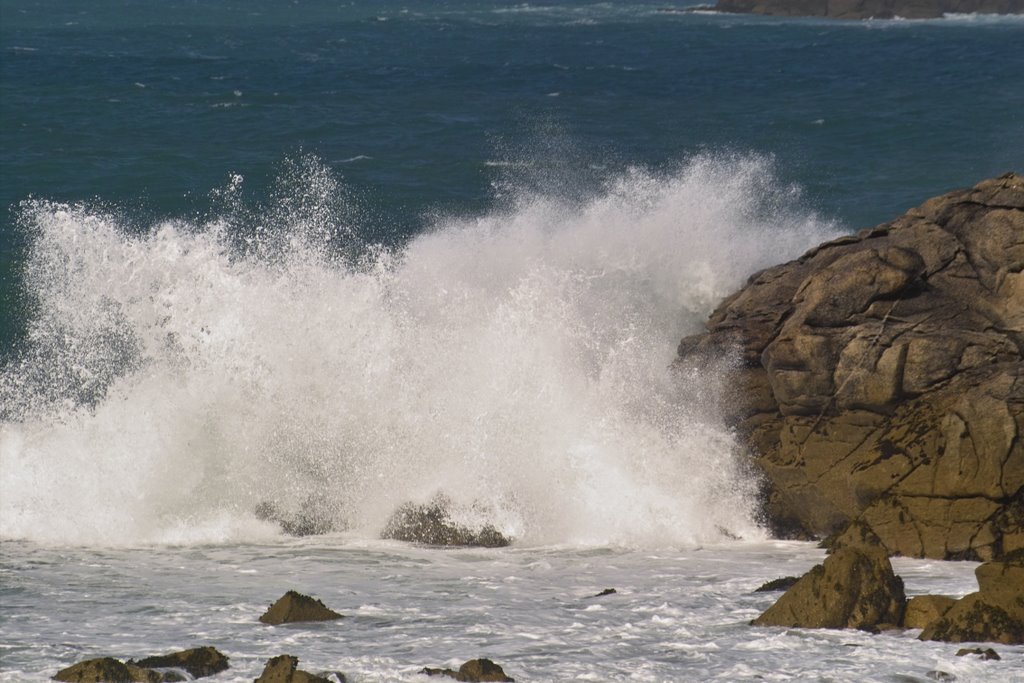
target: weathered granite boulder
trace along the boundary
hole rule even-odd
[[[937,640],[951,642],[997,642],[1007,644],[1024,644],[1024,564],[1018,560],[1012,563],[993,562],[980,565],[976,570],[980,591],[968,595],[955,602],[942,616],[925,626],[920,636],[921,640]]]
[[[777,602],[751,623],[756,626],[777,626],[811,628],[853,628],[868,630],[901,623],[905,605],[905,598],[902,580],[893,573],[891,564],[884,550],[867,548],[843,548],[826,558],[823,564],[814,567],[781,596]]]
[[[451,669],[425,668],[419,672],[431,676],[444,676],[452,678],[458,681],[473,682],[514,682],[514,679],[507,676],[501,666],[486,658],[469,660],[462,665],[457,672]]]
[[[698,370],[732,363],[726,418],[735,427],[765,477],[766,518],[778,535],[822,537],[838,531],[855,518],[864,523],[891,553],[946,559],[994,559],[1024,547],[1024,177],[1008,174],[928,201],[894,221],[823,244],[798,259],[754,274],[743,288],[725,300],[709,319],[706,333],[682,339],[677,363],[680,370]]]
[[[147,657],[137,661],[131,660],[127,664],[150,669],[170,668],[182,669],[194,678],[199,678],[213,675],[229,668],[229,661],[227,657],[215,648],[207,646],[170,653],[165,655]]]
[[[890,19],[896,17],[911,19],[938,18],[947,13],[1016,14],[1024,12],[1024,0],[718,0],[713,9],[723,12],[782,16],[808,16],[847,19]]]
[[[260,622],[271,625],[279,625],[285,623],[334,620],[344,618],[344,616],[326,607],[322,601],[299,593],[295,591],[290,590],[276,601],[264,614],[259,617]]]
[[[287,654],[271,658],[265,666],[264,671],[253,683],[334,683],[328,678],[317,675],[298,669],[298,658]]]
[[[183,676],[170,672],[160,672],[138,666],[131,663],[126,664],[115,658],[106,657],[92,659],[83,661],[61,670],[54,676],[52,680],[74,683],[174,683],[186,680]]]
[[[907,602],[903,623],[905,628],[923,629],[943,616],[958,601],[953,597],[937,595],[921,595],[910,598]]]
[[[510,545],[510,539],[488,524],[475,530],[453,521],[450,514],[451,500],[440,494],[425,504],[408,503],[399,507],[389,520],[381,534],[382,538],[429,545],[450,546],[502,547]]]

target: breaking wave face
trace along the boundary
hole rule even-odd
[[[276,200],[260,210],[244,209],[239,176],[217,194],[223,209],[217,221],[169,221],[140,229],[115,212],[32,200],[22,207],[20,225],[32,235],[24,283],[33,311],[28,342],[0,376],[0,536],[56,544],[104,545],[229,542],[265,538],[280,531],[253,513],[262,502],[286,514],[310,514],[356,537],[376,537],[398,505],[445,495],[460,521],[492,524],[522,544],[690,545],[733,535],[758,536],[754,481],[714,411],[719,373],[674,374],[669,368],[680,336],[697,331],[714,305],[754,270],[794,256],[835,229],[800,210],[793,189],[781,186],[764,158],[703,156],[666,175],[632,170],[581,202],[525,195],[481,217],[440,219],[399,250],[359,243],[343,185],[318,160],[306,158],[288,164]]]

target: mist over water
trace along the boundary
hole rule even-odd
[[[0,374],[0,536],[63,544],[109,545],[220,542],[271,537],[280,531],[253,514],[262,501],[291,514],[310,511],[353,535],[374,538],[399,504],[447,495],[460,521],[492,524],[521,543],[646,546],[696,544],[729,534],[757,537],[755,486],[715,408],[721,373],[675,375],[669,370],[679,338],[698,329],[715,304],[759,268],[796,256],[837,230],[801,208],[798,192],[777,182],[763,157],[696,156],[666,175],[633,169],[584,199],[560,199],[534,191],[514,193],[482,216],[442,218],[399,249],[359,241],[360,212],[337,177],[311,157],[287,162],[271,203],[247,204],[240,175],[215,192],[219,213],[214,218],[139,226],[117,211],[36,201],[23,204],[19,224],[32,240],[23,284],[33,309],[27,346]]]

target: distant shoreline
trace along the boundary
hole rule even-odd
[[[940,18],[947,14],[992,14],[999,15],[1024,14],[1024,0],[718,0],[715,4],[690,7],[679,10],[686,12],[710,11],[737,14],[752,14],[770,16],[799,16],[844,19],[925,19]]]

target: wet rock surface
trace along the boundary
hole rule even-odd
[[[439,676],[451,678],[460,681],[473,682],[477,681],[486,682],[514,682],[515,679],[508,677],[500,666],[490,659],[482,658],[465,662],[458,670],[434,668],[425,668],[420,672],[429,676]]]
[[[253,683],[337,683],[330,678],[298,669],[298,658],[290,655],[285,654],[269,659],[261,675]],[[339,677],[335,674],[334,679],[344,681],[344,677]]]
[[[260,622],[270,625],[278,625],[286,623],[324,621],[344,618],[342,615],[326,607],[322,601],[291,590],[280,598],[259,618]]]
[[[731,365],[726,402],[727,416],[765,476],[765,514],[777,536],[827,537],[857,519],[893,554],[944,559],[998,559],[1024,546],[1024,178],[1013,173],[929,200],[891,222],[819,246],[798,259],[757,273],[710,316],[705,333],[682,339],[676,363],[681,371]]]
[[[182,669],[195,679],[216,674],[229,668],[229,659],[215,648],[209,646],[185,650],[164,655],[148,657],[137,661],[129,661],[127,664],[145,668],[171,668]]]
[[[808,628],[851,628],[870,630],[901,623],[906,602],[902,580],[894,574],[888,558],[883,550],[866,548],[843,548],[831,555],[820,565],[815,566],[780,597],[777,602],[751,623],[755,626],[778,626]]]
[[[429,545],[448,546],[502,547],[511,544],[511,539],[502,534],[491,525],[486,524],[475,530],[453,521],[451,513],[451,501],[443,496],[437,496],[428,503],[424,504],[408,503],[400,506],[388,521],[381,535],[381,538]]]
[[[1024,644],[1024,564],[1019,559],[1009,563],[993,562],[980,565],[975,571],[979,584],[979,590],[958,600],[938,618],[926,625],[919,639],[953,642],[996,642],[1006,644]]]

